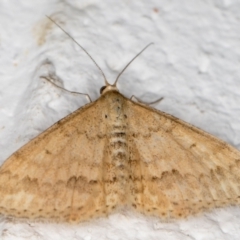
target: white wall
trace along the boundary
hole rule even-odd
[[[120,91],[127,96],[135,95],[144,101],[152,101],[164,96],[164,100],[155,107],[182,119],[211,133],[240,149],[240,17],[240,2],[236,0],[182,0],[116,1],[84,0],[80,1],[28,0],[8,1],[0,0],[0,161],[2,162],[18,148],[58,120],[88,102],[84,97],[68,94],[41,80],[39,76],[55,71],[59,79],[57,83],[68,89],[89,94],[93,100],[99,98],[99,89],[104,84],[102,76],[83,51],[76,46],[62,31],[48,20],[44,15],[49,15],[74,37],[80,43],[84,46],[104,70],[110,82],[113,82],[117,74],[134,55],[150,42],[155,43],[134,62],[121,77],[118,84]],[[150,218],[127,211],[112,215],[108,218],[95,220],[76,226],[70,226],[62,224],[30,223],[22,223],[2,218],[0,225],[0,239],[171,239],[240,239],[240,212],[238,208],[219,209],[201,216],[170,223],[162,223],[159,219]]]

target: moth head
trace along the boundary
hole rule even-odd
[[[115,91],[119,92],[118,88],[114,84],[112,85],[108,83],[107,84],[107,85],[101,87],[100,92],[101,96],[102,95],[107,92],[111,91]]]

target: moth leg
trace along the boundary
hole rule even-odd
[[[142,101],[138,98],[136,96],[132,95],[130,99],[130,100],[141,103],[146,105],[150,105],[155,104],[160,102],[165,98],[162,97],[152,102],[146,102]]]
[[[60,86],[59,86],[53,82],[53,78],[48,77],[44,76],[39,77],[43,79],[44,79],[51,83],[52,84],[56,87],[61,89],[72,94],[78,94],[86,96],[90,103],[91,101],[92,103],[92,101],[89,95],[85,93],[76,92],[72,91],[70,91]]]

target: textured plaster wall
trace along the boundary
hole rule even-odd
[[[123,94],[129,97],[134,95],[144,101],[152,101],[164,96],[164,100],[154,106],[159,109],[174,115],[211,133],[240,149],[240,12],[240,0],[182,0],[116,1],[84,0],[80,1],[28,0],[8,1],[0,0],[0,159],[1,163],[17,149],[51,125],[87,102],[85,97],[67,93],[40,79],[44,75],[53,75],[58,79],[56,83],[67,89],[89,94],[93,101],[99,97],[99,89],[104,84],[102,76],[83,51],[77,46],[57,27],[44,16],[48,14],[86,48],[103,69],[111,83],[127,62],[149,42],[155,43],[132,64],[119,80],[118,87]],[[130,212],[126,210],[108,217],[91,221],[75,226],[69,226],[65,224],[20,222],[4,218],[0,220],[0,239],[7,239],[126,239],[185,239],[240,239],[240,208],[231,208],[219,209],[201,216],[175,222],[165,223],[156,218],[150,218]]]

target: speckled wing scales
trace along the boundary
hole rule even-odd
[[[101,96],[98,100],[76,111],[60,121],[31,141],[7,159],[0,169],[0,213],[22,218],[39,218],[57,221],[79,222],[94,217],[108,214],[119,207],[129,205],[144,213],[159,216],[165,219],[184,217],[201,212],[205,209],[240,203],[240,152],[222,141],[182,121],[164,113],[131,101],[115,91],[109,91]]]
[[[134,102],[128,101],[128,107],[130,154],[130,161],[136,164],[138,170],[135,174],[132,167],[132,178],[135,183],[135,187],[133,191],[132,205],[141,212],[148,213],[168,219],[172,218],[185,217],[189,215],[200,213],[205,209],[209,209],[226,205],[234,205],[240,203],[240,152],[222,141],[176,118],[164,113]]]
[[[52,219],[55,221],[68,221],[77,222],[88,219],[92,217],[108,213],[105,202],[105,192],[103,184],[103,159],[107,157],[104,150],[106,142],[106,132],[105,125],[101,123],[101,109],[104,107],[102,101],[97,101],[82,108],[71,114],[51,127],[43,133],[31,141],[7,159],[0,170],[0,213],[17,217]],[[94,120],[94,124],[90,123]]]

